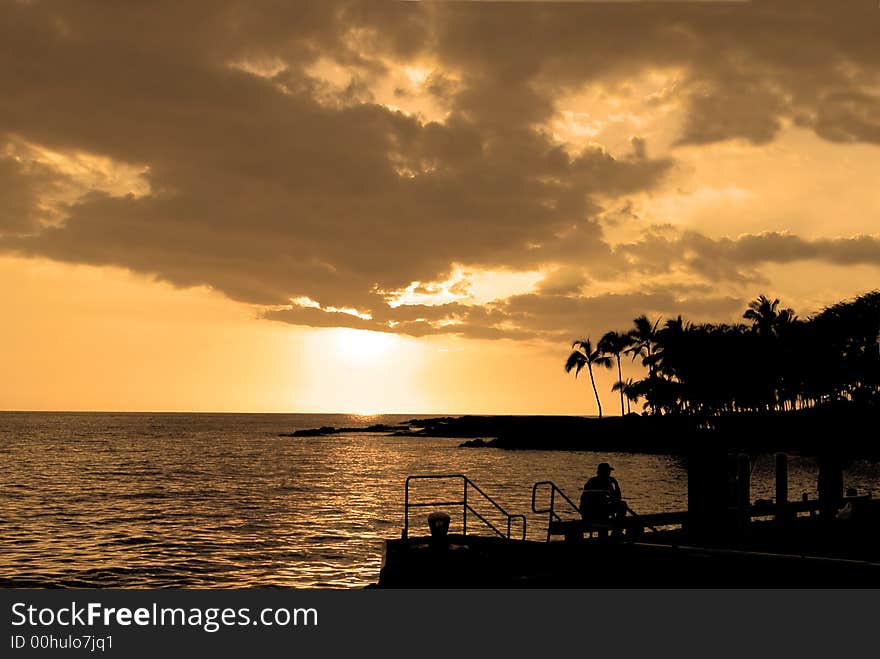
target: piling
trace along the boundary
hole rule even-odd
[[[727,455],[725,451],[703,447],[699,450],[692,451],[688,456],[688,514],[687,529],[691,540],[710,542],[726,534],[728,519],[727,514],[731,501],[728,494],[728,470]]]

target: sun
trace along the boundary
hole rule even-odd
[[[334,335],[335,348],[338,355],[348,361],[356,361],[366,363],[379,361],[387,356],[393,350],[395,337],[386,333],[372,331],[343,328],[333,329]]]

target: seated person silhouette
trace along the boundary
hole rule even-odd
[[[586,481],[580,500],[580,511],[583,519],[588,522],[605,524],[624,515],[625,505],[622,500],[620,487],[616,479],[611,476],[612,467],[607,463],[600,463],[597,467],[597,474]],[[599,535],[606,536],[608,531],[601,530]]]

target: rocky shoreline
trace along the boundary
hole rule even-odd
[[[880,459],[880,442],[877,437],[877,429],[880,425],[880,409],[835,405],[798,411],[737,414],[715,417],[707,422],[685,416],[656,416],[631,414],[624,417],[593,418],[569,416],[484,416],[472,415],[409,420],[397,425],[376,424],[364,427],[321,427],[280,434],[286,437],[311,437],[347,433],[383,433],[395,436],[460,438],[462,448],[490,448],[510,450],[551,450],[683,454],[708,446],[755,453],[781,451],[805,454],[816,454],[833,450],[855,458]]]
[[[310,437],[330,435],[346,433],[394,433],[406,431],[410,428],[406,425],[398,425],[392,426],[384,424],[376,424],[366,427],[341,427],[323,426],[318,428],[304,429],[288,433],[278,433],[282,437]]]

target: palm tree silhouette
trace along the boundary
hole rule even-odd
[[[637,356],[642,356],[642,364],[647,367],[649,371],[647,399],[650,403],[653,388],[655,384],[655,374],[656,358],[655,351],[657,339],[657,329],[660,322],[659,318],[652,324],[645,314],[634,319],[634,329],[630,330],[628,334],[631,340],[631,346],[625,351],[631,354],[634,360]],[[657,413],[656,405],[651,403],[652,412]]]
[[[621,352],[638,358],[649,373],[640,379],[623,381],[618,360],[618,381],[611,390],[622,393],[628,402],[644,402],[644,408],[652,414],[692,415],[707,418],[736,413],[763,413],[793,411],[829,404],[850,404],[880,409],[880,290],[832,305],[817,314],[801,319],[789,308],[782,308],[778,300],[762,295],[751,302],[743,315],[749,324],[690,323],[680,316],[667,321],[662,328],[643,314],[634,320],[634,328],[626,335],[633,342]],[[620,347],[613,345],[620,333],[608,332],[593,349],[589,341],[575,342],[565,370],[588,366],[592,374],[592,364],[610,365],[609,355],[619,356]]]
[[[653,370],[653,351],[656,344],[657,330],[660,321],[659,317],[652,325],[646,315],[641,315],[633,320],[634,328],[628,332],[632,346],[626,351],[635,357],[642,356],[644,364],[649,367],[649,370]]]
[[[626,414],[631,414],[631,402],[636,402],[638,398],[638,393],[631,378],[628,378],[626,381],[620,380],[612,386],[612,391],[620,391],[622,396],[625,395],[626,399]]]
[[[748,308],[743,314],[743,318],[752,322],[752,326],[755,331],[760,334],[766,336],[772,333],[777,323],[779,316],[777,309],[780,302],[778,299],[771,300],[763,294],[749,303]],[[787,318],[794,315],[793,309],[784,310]]]
[[[597,344],[597,349],[601,352],[605,354],[613,355],[616,359],[618,371],[618,383],[622,383],[621,354],[633,344],[632,338],[627,334],[614,331],[609,331],[601,338]],[[620,392],[621,416],[625,416],[624,399],[624,388],[618,386],[617,390]]]
[[[565,372],[570,373],[574,368],[576,377],[585,365],[589,372],[592,386],[597,402],[599,417],[602,418],[602,410],[600,398],[596,387],[593,370],[593,365],[607,368],[611,368],[612,362],[610,358],[606,356],[598,349],[593,350],[591,340],[588,338],[573,342],[572,347],[573,351],[569,356],[565,364]]]
[[[793,308],[784,308],[778,312],[776,320],[777,328],[782,327],[782,328],[794,324],[798,318]]]

